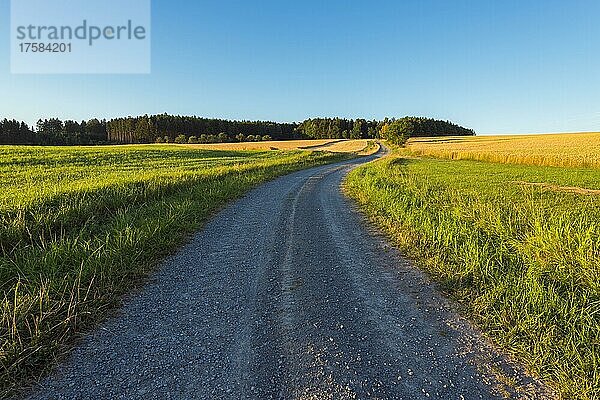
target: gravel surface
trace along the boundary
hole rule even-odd
[[[360,215],[340,192],[341,179],[350,169],[372,157],[301,171],[260,186],[219,213],[178,252],[165,261],[143,290],[127,299],[120,313],[87,337],[73,352],[69,359],[30,393],[30,399],[400,399],[437,398],[445,399],[546,398],[545,389],[498,353],[467,322],[460,318],[424,275],[403,258]]]

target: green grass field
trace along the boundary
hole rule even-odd
[[[189,233],[195,231],[210,214],[259,183],[292,171],[349,157],[319,152],[265,152],[215,151],[153,145],[137,146],[72,148],[62,147],[0,147],[0,280],[2,299],[0,334],[0,397],[32,378],[42,375],[66,349],[76,335],[97,323],[119,302],[120,296],[141,282],[161,258],[181,244]]]
[[[600,169],[570,168],[502,164],[474,161],[457,161],[416,157],[406,150],[399,150],[392,156],[352,171],[346,182],[346,190],[391,237],[396,244],[439,282],[442,289],[458,301],[461,309],[501,346],[514,354],[534,371],[554,385],[566,398],[599,399],[600,394],[600,196],[594,189],[600,189]]]

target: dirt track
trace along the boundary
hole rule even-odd
[[[263,185],[221,212],[161,267],[144,290],[128,300],[121,313],[88,337],[56,374],[43,382],[31,399],[89,399],[93,398],[132,399],[405,399],[428,398],[454,399],[501,398],[504,391],[516,397],[543,397],[539,384],[521,374],[495,352],[470,325],[456,315],[425,277],[375,233],[340,192],[340,183],[347,170],[369,159],[358,160],[301,171]],[[513,379],[516,385],[500,384]]]

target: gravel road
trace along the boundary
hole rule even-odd
[[[301,171],[260,186],[216,215],[190,242],[164,262],[143,290],[127,299],[121,311],[82,341],[66,362],[29,394],[30,399],[402,399],[434,398],[449,399],[546,398],[545,389],[492,348],[470,324],[460,318],[424,275],[411,265],[368,224],[340,192],[341,179],[349,170],[371,157]]]

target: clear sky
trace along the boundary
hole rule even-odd
[[[152,12],[152,73],[148,75],[11,75],[9,53],[9,0],[0,0],[0,116],[33,122],[42,117],[88,119],[163,112],[235,119],[264,119],[280,121],[300,121],[308,117],[327,116],[378,118],[389,116],[419,115],[451,120],[482,133],[510,133],[600,130],[600,4],[598,0],[555,1],[471,0],[294,1],[276,0],[246,1],[210,1],[154,0]]]

